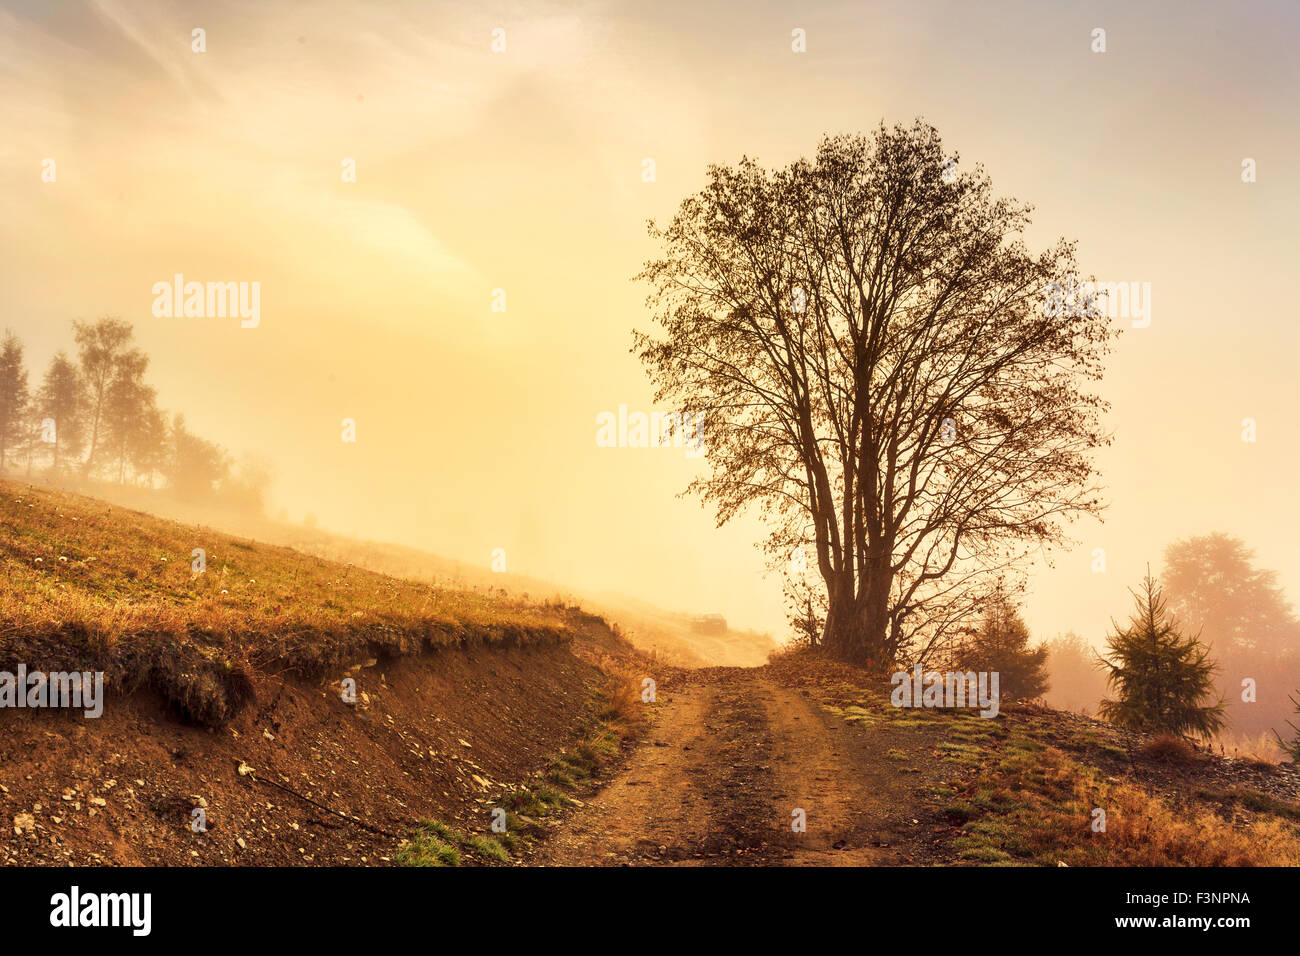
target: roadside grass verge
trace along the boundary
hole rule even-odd
[[[399,849],[394,859],[401,865],[421,866],[460,865],[466,862],[485,865],[509,863],[544,835],[548,818],[567,807],[582,804],[575,793],[594,786],[597,777],[620,758],[625,740],[637,733],[645,712],[638,696],[637,709],[629,710],[627,718],[611,717],[619,690],[629,679],[625,673],[607,671],[612,681],[607,694],[587,705],[588,712],[595,715],[580,726],[577,743],[550,756],[543,767],[524,782],[503,791],[493,809],[504,811],[504,832],[477,835],[461,833],[437,821],[427,820],[420,822],[411,837]]]
[[[459,866],[470,859],[483,864],[509,862],[509,854],[503,840],[495,836],[467,835],[435,820],[425,820],[418,824],[412,837],[399,848],[393,860],[401,866],[432,867]]]
[[[954,842],[959,858],[977,862],[1080,866],[1300,866],[1300,809],[1264,794],[1236,791],[1227,796],[1258,814],[1251,822],[1239,822],[1190,796],[1175,802],[1066,754],[1064,750],[1033,738],[1033,724],[1021,725],[1012,716],[1006,742],[984,750],[975,773],[957,797],[975,810]]]
[[[923,749],[952,767],[952,778],[923,792],[924,801],[958,830],[951,843],[958,862],[985,865],[1203,866],[1300,865],[1300,805],[1243,787],[1189,791],[1184,799],[1159,795],[1126,780],[1128,751],[1098,731],[1064,723],[1032,706],[1004,706],[998,718],[984,720],[971,712],[893,708],[886,694],[863,688],[835,687],[823,700],[823,707],[850,723],[866,725],[872,733],[890,734],[904,728],[929,728]],[[1187,758],[1182,746],[1159,740],[1144,749],[1154,758],[1177,764]],[[890,748],[885,757],[894,761],[900,750]]]

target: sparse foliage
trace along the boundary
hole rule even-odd
[[[815,157],[772,171],[745,157],[736,167],[711,166],[705,189],[685,200],[667,227],[650,229],[664,250],[639,276],[652,287],[649,303],[663,336],[636,333],[635,346],[662,399],[702,415],[711,473],[691,485],[724,523],[753,505],[772,528],[768,551],[779,560],[803,545],[828,594],[822,644],[835,657],[884,666],[942,643],[982,605],[990,581],[1040,547],[1064,540],[1063,522],[1100,509],[1091,454],[1107,440],[1098,424],[1104,405],[1086,384],[1100,377],[1112,330],[1103,309],[1049,316],[1044,304],[1048,286],[1075,272],[1073,246],[1064,242],[1032,255],[1019,238],[1029,221],[1029,207],[995,196],[983,171],[945,174],[948,154],[932,126],[917,124],[822,140]]]
[[[73,323],[74,335],[78,351],[81,376],[87,392],[87,412],[90,430],[90,444],[84,464],[86,474],[93,474],[105,429],[105,418],[114,384],[124,379],[130,380],[137,369],[142,376],[147,361],[141,352],[132,346],[133,332],[131,324],[119,318],[105,317],[92,323],[77,321]]]

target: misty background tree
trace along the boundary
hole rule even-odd
[[[1300,627],[1274,571],[1256,567],[1253,551],[1240,539],[1220,532],[1177,540],[1165,549],[1163,578],[1171,611],[1191,628],[1198,630],[1220,665],[1219,691],[1228,703],[1226,713],[1232,730],[1252,739],[1277,729],[1291,713],[1290,695],[1300,684]],[[1254,681],[1255,699],[1243,700],[1243,679]]]
[[[105,415],[114,385],[125,377],[130,378],[138,368],[143,373],[142,361],[147,365],[147,360],[139,350],[133,347],[133,330],[131,324],[118,318],[104,317],[92,323],[73,321],[74,336],[78,351],[81,377],[85,387],[87,416],[90,431],[89,446],[83,468],[87,475],[93,474],[105,427]]]
[[[25,438],[26,413],[29,399],[28,386],[28,375],[24,362],[23,346],[11,330],[6,330],[0,345],[0,469],[5,467],[15,447],[21,444]]]
[[[52,419],[54,423],[53,440],[50,444],[51,470],[56,475],[60,473],[62,461],[65,457],[74,458],[80,454],[83,440],[84,403],[84,389],[77,367],[62,350],[51,359],[37,397],[37,410],[39,415]]]
[[[1096,665],[1097,654],[1091,643],[1075,632],[1069,631],[1047,641],[1044,647],[1047,651],[1046,670],[1050,680],[1050,685],[1044,695],[1047,704],[1057,709],[1068,710],[1089,714],[1095,713],[1099,703],[1106,693],[1107,681]]]
[[[102,418],[106,440],[104,445],[116,459],[118,484],[125,484],[127,461],[138,460],[145,451],[144,444],[152,436],[150,419],[158,414],[155,390],[143,382],[149,359],[141,352],[132,350],[121,357],[114,375],[106,390]]]
[[[1010,594],[999,592],[991,596],[974,631],[956,642],[951,654],[951,661],[955,671],[999,672],[999,693],[1003,699],[1013,701],[1033,700],[1041,697],[1050,689],[1046,666],[1048,651],[1047,646],[1029,647],[1030,632]]]
[[[188,429],[183,415],[177,413],[174,417],[171,429],[172,441],[172,455],[168,465],[168,478],[171,485],[181,495],[192,500],[203,500],[212,496],[229,473],[230,467],[229,457],[220,446],[195,434]]]
[[[724,523],[752,506],[772,529],[765,548],[778,566],[801,548],[827,597],[820,646],[838,658],[884,666],[930,654],[976,615],[1004,573],[1019,566],[1028,554],[1062,542],[1067,521],[1100,510],[1091,453],[1107,441],[1098,421],[1106,406],[1088,388],[1099,377],[1112,333],[1104,308],[1047,308],[1046,289],[1076,273],[1073,245],[1063,241],[1035,255],[1021,241],[1031,208],[996,196],[982,169],[962,172],[934,128],[918,120],[910,127],[878,128],[872,136],[842,135],[823,139],[814,157],[771,170],[746,157],[735,166],[710,166],[706,187],[684,200],[667,227],[649,226],[664,252],[640,272],[659,334],[635,333],[635,348],[657,387],[656,399],[702,414],[710,473],[690,484]]]
[[[191,432],[180,414],[172,419],[158,404],[156,389],[145,381],[150,359],[135,345],[132,324],[110,316],[91,322],[72,322],[78,360],[74,362],[62,349],[53,355],[35,395],[29,394],[23,343],[10,331],[0,341],[0,477],[21,461],[29,478],[40,459],[48,463],[47,477],[61,486],[94,491],[105,476],[116,484],[154,487],[161,475],[167,495],[180,499],[217,501],[224,507],[248,513],[265,513],[267,489],[274,478],[270,461],[261,456],[247,453],[236,463],[224,448]]]

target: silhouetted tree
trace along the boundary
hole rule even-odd
[[[1195,636],[1183,635],[1168,612],[1164,596],[1149,572],[1140,591],[1132,591],[1137,607],[1127,629],[1118,629],[1108,642],[1108,655],[1100,661],[1107,673],[1109,685],[1117,697],[1101,701],[1099,714],[1116,724],[1136,731],[1212,737],[1223,726],[1224,701],[1211,704],[1202,703],[1214,694],[1216,666],[1209,660],[1207,648]]]
[[[657,387],[656,399],[700,415],[711,473],[691,484],[723,523],[754,505],[773,529],[767,548],[782,561],[797,544],[805,546],[829,593],[823,646],[836,657],[888,665],[920,641],[932,645],[967,620],[987,594],[989,580],[1043,546],[1064,540],[1064,520],[1100,509],[1091,452],[1107,441],[1098,423],[1104,405],[1085,383],[1099,378],[1113,331],[1103,309],[1048,307],[1046,291],[1075,273],[1073,246],[1064,242],[1034,256],[1019,238],[1029,221],[1028,207],[995,196],[983,171],[960,172],[935,129],[919,121],[910,128],[881,126],[873,135],[824,138],[815,156],[772,171],[745,157],[736,167],[710,166],[705,189],[685,200],[667,228],[649,227],[665,251],[641,272],[662,338],[636,332],[635,347]]]
[[[123,357],[105,395],[103,419],[106,446],[117,459],[119,485],[125,483],[127,464],[140,441],[140,435],[146,425],[146,417],[151,409],[156,408],[156,391],[144,383],[143,377],[148,365],[148,358],[139,352]]]
[[[37,398],[37,413],[40,417],[53,419],[53,440],[50,444],[51,469],[57,473],[64,457],[75,457],[80,453],[84,436],[85,397],[83,384],[76,366],[62,350],[53,357],[45,375]]]
[[[999,697],[1008,700],[1031,700],[1042,696],[1049,689],[1045,665],[1048,651],[1045,647],[1029,648],[1030,633],[1013,601],[1006,594],[999,592],[991,598],[973,634],[956,645],[952,656],[954,665],[959,671],[999,672]]]
[[[24,362],[23,346],[11,330],[6,330],[0,346],[0,471],[4,468],[15,445],[20,445],[26,438],[28,396],[28,374]]]
[[[93,473],[104,427],[104,417],[110,389],[114,381],[124,376],[129,378],[142,360],[147,366],[147,360],[139,350],[132,347],[133,331],[130,323],[114,317],[104,317],[93,323],[73,321],[74,335],[78,350],[81,375],[87,390],[87,412],[90,430],[90,446],[83,466],[87,474]]]

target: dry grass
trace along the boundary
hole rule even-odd
[[[1216,736],[1210,743],[1210,749],[1226,757],[1232,757],[1254,765],[1268,765],[1272,766],[1287,760],[1288,756],[1279,745],[1277,737],[1272,732],[1262,732],[1253,736],[1242,733],[1236,734],[1226,731]]]
[[[1071,759],[1056,747],[1043,745],[1017,727],[997,750],[986,751],[979,761],[983,768],[960,794],[959,806],[968,808],[963,835],[955,842],[963,859],[990,863],[1031,862],[1045,865],[1206,866],[1300,866],[1300,831],[1284,808],[1258,805],[1256,818],[1249,823],[1235,822],[1205,805],[1191,802],[1177,806],[1134,785],[1114,781],[1104,772]],[[1105,812],[1105,830],[1093,830],[1097,809]]]
[[[465,642],[520,644],[564,640],[569,634],[557,610],[508,600],[483,592],[441,589],[174,522],[81,496],[0,480],[0,669],[11,670],[20,662],[35,670],[102,669],[110,685],[124,692],[148,685],[162,694],[186,720],[217,726],[239,711],[265,675],[289,672],[311,680],[366,657],[389,658]],[[194,548],[206,551],[206,572],[196,574],[191,567]]]
[[[610,694],[610,701],[603,715],[604,719],[634,723],[643,719],[645,705],[641,699],[640,682],[626,675],[616,676]]]
[[[1138,754],[1148,759],[1176,765],[1188,765],[1196,762],[1198,758],[1192,746],[1183,738],[1168,734],[1161,734],[1147,740],[1137,748]]]
[[[1109,812],[1107,833],[1097,835],[1124,864],[1139,866],[1300,866],[1300,836],[1295,826],[1278,817],[1264,817],[1248,827],[1239,827],[1209,811],[1190,814],[1184,810],[1174,810],[1166,802],[1130,785],[1120,785],[1111,789],[1105,799],[1113,809]]]
[[[627,658],[603,654],[596,663],[609,680],[608,698],[600,714],[602,719],[613,724],[634,725],[645,719],[647,705],[642,699],[642,685],[643,675],[629,666]]]

